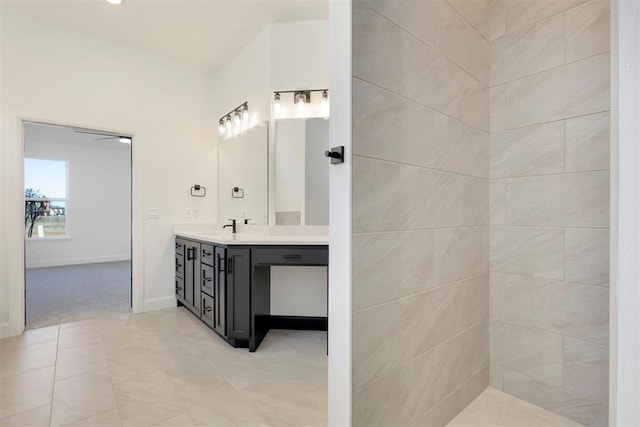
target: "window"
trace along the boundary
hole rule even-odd
[[[34,239],[56,237],[65,237],[67,233],[67,163],[63,161],[25,158],[24,162],[25,182],[25,238]]]

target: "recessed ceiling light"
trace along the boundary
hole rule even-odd
[[[111,4],[115,4],[118,5],[122,3],[122,0],[106,0],[107,2]]]

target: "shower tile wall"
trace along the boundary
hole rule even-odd
[[[609,241],[609,0],[497,0],[492,2],[491,60],[490,249],[491,314],[490,332],[491,385],[578,422],[589,425],[606,425],[608,393]]]
[[[444,425],[477,396],[489,383],[489,228],[489,40],[488,3],[471,0],[368,0],[353,2],[353,418],[353,425]]]

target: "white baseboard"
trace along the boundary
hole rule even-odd
[[[9,336],[9,325],[6,321],[5,323],[0,323],[0,339],[3,338],[5,338]]]
[[[100,263],[124,261],[131,261],[131,255],[121,255],[119,256],[108,256],[92,257],[69,259],[50,260],[29,262],[27,260],[26,267],[28,269],[34,268],[55,267],[73,265]]]
[[[155,299],[144,300],[143,311],[145,312],[164,309],[169,308],[176,307],[176,299],[173,295],[168,297],[154,298]]]

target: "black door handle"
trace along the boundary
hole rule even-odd
[[[289,255],[284,255],[283,258],[286,259],[300,259],[303,257],[299,254],[291,254]]]
[[[331,163],[334,164],[344,163],[344,146],[337,146],[339,147],[334,147],[329,150],[325,151],[325,157],[327,157],[331,159]]]

